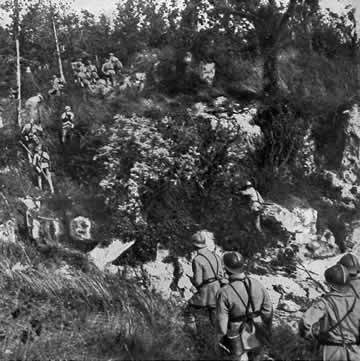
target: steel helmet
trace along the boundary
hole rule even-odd
[[[349,271],[350,275],[355,275],[359,273],[360,271],[360,266],[358,258],[354,255],[350,253],[347,253],[340,259],[338,263],[344,266]]]
[[[244,257],[238,252],[230,251],[232,252],[228,252],[224,253],[223,258],[224,268],[230,273],[240,273],[243,271],[244,261]]]
[[[205,248],[207,245],[206,239],[207,241],[206,233],[209,233],[206,231],[199,231],[192,235],[192,237],[193,245],[197,248]]]
[[[346,267],[341,264],[337,264],[327,269],[324,274],[326,282],[330,284],[331,285],[339,286],[343,286],[347,284],[349,280],[349,272]]]
[[[65,111],[70,111],[71,109],[71,107],[69,106],[65,106]]]

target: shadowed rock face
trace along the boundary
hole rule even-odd
[[[91,230],[92,224],[91,225],[91,220],[85,217],[80,216],[73,219],[70,223],[70,235],[73,240],[80,241],[88,241],[92,240]]]

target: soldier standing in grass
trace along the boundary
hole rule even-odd
[[[350,253],[347,253],[340,259],[338,263],[344,266],[349,272],[350,284],[353,288],[359,297],[360,297],[360,266],[358,258],[354,255]]]
[[[28,149],[28,157],[30,164],[32,161],[32,153],[34,152],[35,148],[39,143],[40,145],[40,138],[43,132],[43,129],[39,123],[39,125],[35,123],[34,119],[30,119],[30,122],[25,124],[21,131],[21,135],[22,135],[26,145]]]
[[[261,360],[261,356],[262,348],[264,343],[269,343],[271,332],[273,309],[270,298],[265,288],[261,283],[254,279],[249,277],[244,274],[244,260],[241,254],[237,252],[226,252],[223,257],[224,268],[229,276],[229,284],[220,289],[217,296],[217,307],[216,311],[217,323],[217,339],[220,351],[225,349],[230,359],[239,361],[256,360]]]
[[[207,313],[211,323],[215,326],[216,304],[216,295],[221,286],[224,281],[224,274],[221,259],[217,254],[209,250],[208,245],[213,244],[214,237],[213,233],[203,230],[196,233],[192,236],[193,245],[197,252],[192,262],[193,276],[190,280],[196,289],[196,292],[190,300],[188,305],[185,311],[185,315],[187,319],[187,326],[196,333],[197,329],[197,324],[201,317],[205,318]]]
[[[331,267],[325,271],[325,279],[330,288],[330,292],[324,295],[311,306],[305,313],[299,324],[300,335],[306,338],[317,340],[320,347],[321,359],[324,361],[356,361],[360,359],[360,341],[359,337],[360,311],[360,300],[350,285],[349,281],[350,279],[348,271],[341,263]]]

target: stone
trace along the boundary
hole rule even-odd
[[[80,216],[71,220],[70,225],[70,235],[73,240],[84,242],[93,240],[92,239],[91,230],[92,224],[90,219],[85,217]]]
[[[9,220],[2,224],[0,224],[0,242],[3,243],[15,243],[17,238],[16,237],[16,224],[14,220]]]
[[[204,81],[208,86],[212,87],[213,85],[216,73],[216,65],[214,62],[208,63],[200,62],[199,67],[199,73],[200,79]]]
[[[324,232],[321,237],[317,237],[319,238],[310,242],[305,247],[312,252],[308,255],[314,258],[325,258],[332,257],[340,253],[340,250],[338,246],[335,241],[335,237],[331,231],[327,229]]]
[[[41,105],[43,101],[43,97],[40,93],[26,100],[24,105],[27,117],[24,119],[34,119],[36,123],[37,122],[41,122]]]
[[[114,240],[109,246],[103,247],[99,246],[95,247],[92,251],[88,252],[88,256],[91,261],[103,272],[109,264],[110,264],[120,257],[121,255],[135,244],[135,241],[127,242],[123,242],[119,240]]]
[[[299,311],[300,311],[301,307],[293,301],[289,300],[283,300],[278,304],[277,309],[290,313],[295,313]]]

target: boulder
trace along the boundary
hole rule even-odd
[[[342,156],[341,165],[342,176],[347,182],[351,182],[353,184],[359,181],[360,169],[359,163],[360,161],[360,117],[359,108],[358,104],[354,104],[350,109],[345,111],[344,114],[346,117],[346,122],[344,128],[344,138],[345,142]]]
[[[40,93],[36,95],[27,99],[24,104],[26,115],[25,119],[34,119],[36,123],[37,122],[41,122],[41,115],[42,111],[41,106],[42,106],[43,98],[41,94]]]
[[[204,81],[209,87],[213,86],[213,83],[215,78],[216,72],[216,65],[214,62],[208,63],[200,62],[199,67],[199,75],[200,79]]]
[[[119,240],[114,240],[109,246],[103,247],[99,245],[92,250],[93,251],[88,252],[89,259],[102,271],[104,271],[108,265],[109,265],[113,262],[118,258],[135,243],[135,241],[129,242],[123,242]]]
[[[335,237],[331,231],[326,229],[320,238],[319,236],[318,239],[310,241],[306,246],[306,247],[310,252],[309,256],[313,258],[327,258],[332,257],[340,253],[340,250],[338,246],[335,241]]]
[[[304,233],[310,235],[315,235],[316,233],[317,211],[311,208],[302,208],[298,207],[294,208],[292,212],[286,208],[278,204],[274,203],[265,203],[263,210],[262,219],[267,222],[277,225],[280,229],[294,234],[299,233]]]
[[[280,310],[290,313],[295,313],[299,311],[300,311],[301,308],[302,307],[293,301],[289,300],[283,300],[278,304],[277,309]]]
[[[3,243],[15,243],[16,241],[16,224],[14,220],[9,220],[2,224],[0,224],[0,242]]]
[[[92,239],[91,230],[92,224],[90,219],[85,217],[80,216],[71,220],[70,225],[70,235],[73,240],[84,242],[91,241]]]

